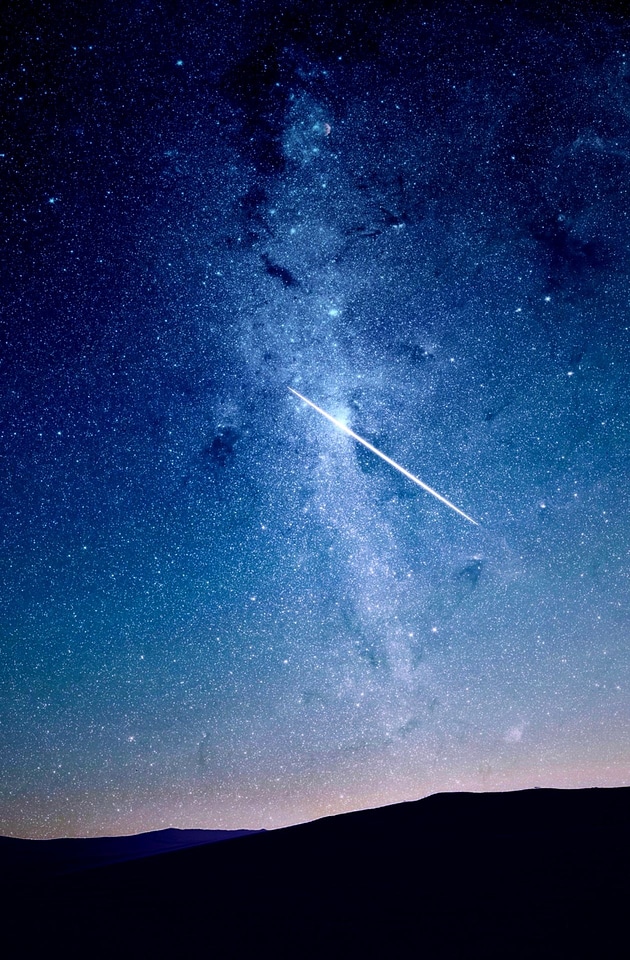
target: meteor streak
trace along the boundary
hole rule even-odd
[[[479,526],[478,522],[473,519],[436,491],[379,450],[338,420],[292,388],[288,387],[289,391],[315,410],[342,431],[397,470],[410,480],[461,516],[473,524]]]

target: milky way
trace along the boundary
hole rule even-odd
[[[245,3],[185,8],[113,2],[102,15],[73,4],[3,15],[11,49],[2,96],[6,126],[0,161],[5,203],[1,388],[0,833],[35,837],[127,833],[164,827],[269,827],[445,790],[626,784],[630,775],[628,442],[629,438],[630,40],[628,24],[602,6],[583,14],[532,12],[528,5],[392,4],[386,17],[356,2],[323,14],[316,4]],[[290,395],[291,386],[471,514],[479,527],[458,516]]]

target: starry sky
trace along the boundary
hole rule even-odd
[[[0,833],[27,837],[117,835],[167,827],[267,828],[446,791],[630,783],[630,517],[628,506],[630,419],[630,23],[605,4],[391,2],[385,14],[369,3],[113,1],[100,5],[59,1],[7,4],[2,17],[2,313],[0,333]],[[416,486],[288,391],[299,391],[477,520],[477,527]]]

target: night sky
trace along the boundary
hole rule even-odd
[[[605,5],[395,3],[381,16],[370,3],[195,2],[23,3],[2,8],[2,43],[0,439],[0,834],[35,837],[123,834],[167,827],[271,827],[450,790],[630,783],[630,281],[630,22]],[[288,391],[299,391],[475,519],[474,525],[401,475]]]

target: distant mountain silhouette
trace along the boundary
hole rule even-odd
[[[257,832],[244,830],[229,831],[196,829],[184,830],[170,828],[162,830],[128,836],[88,838],[67,838],[48,840],[35,840],[0,837],[0,869],[11,874],[15,880],[21,879],[31,882],[35,880],[156,855],[194,846],[213,843],[248,835]]]
[[[5,955],[25,957],[61,952],[60,956],[113,957],[302,958],[486,958],[600,958],[626,955],[630,896],[630,788],[570,791],[540,789],[501,794],[440,794],[415,802],[338,816],[293,827],[120,863],[46,880],[37,877],[17,883],[4,870],[4,941],[16,944]]]

